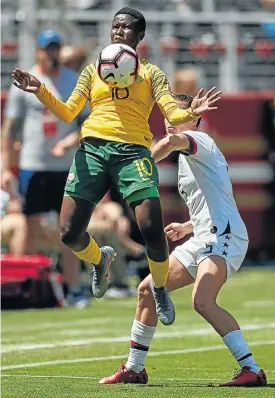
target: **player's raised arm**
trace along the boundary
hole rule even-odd
[[[39,81],[36,77],[18,68],[14,69],[12,73],[12,77],[14,80],[13,84],[20,89],[27,92],[34,93],[43,105],[49,109],[56,117],[65,122],[69,123],[81,112],[89,98],[92,77],[93,75],[92,68],[89,66],[82,71],[75,88],[66,103],[65,103],[58,99],[48,90],[44,84]]]
[[[205,94],[203,89],[200,90],[189,108],[185,110],[180,109],[177,105],[172,93],[170,87],[167,77],[163,71],[156,67],[151,70],[151,82],[153,95],[162,112],[171,125],[175,126],[195,120],[201,116],[203,112],[209,111],[217,109],[216,103],[220,100],[221,91],[216,91],[215,86]]]
[[[168,156],[172,151],[179,150],[184,150],[189,148],[190,146],[190,142],[183,132],[178,134],[169,134],[158,142],[156,144],[151,150],[153,156],[156,162],[158,162]]]

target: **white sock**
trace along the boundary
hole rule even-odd
[[[132,326],[131,333],[131,346],[126,366],[127,369],[139,373],[144,369],[144,363],[152,340],[156,329],[156,327],[147,326],[141,323],[135,319]]]
[[[224,342],[232,354],[238,362],[241,368],[245,366],[250,367],[250,370],[255,373],[259,373],[261,369],[259,367],[256,363],[251,353],[247,343],[241,331],[242,330],[235,330],[230,332],[223,337]]]

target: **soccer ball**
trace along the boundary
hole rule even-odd
[[[103,49],[98,56],[96,63],[96,68],[99,76],[101,80],[109,86],[113,88],[124,88],[129,86],[134,83],[138,76],[139,68],[140,64],[138,56],[134,49],[124,44],[119,44],[115,43],[108,46]]]

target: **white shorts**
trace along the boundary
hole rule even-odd
[[[197,273],[198,265],[206,258],[213,255],[217,255],[225,259],[227,266],[227,278],[231,277],[240,267],[245,257],[248,246],[248,240],[243,239],[231,234],[226,234],[219,237],[215,235],[210,236],[208,241],[206,237],[200,238],[192,237],[187,241],[181,245],[176,247],[172,253],[177,260],[184,265],[184,266],[195,280]]]

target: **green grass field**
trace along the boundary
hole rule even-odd
[[[146,364],[149,375],[148,386],[130,385],[98,385],[98,379],[111,373],[119,367],[121,359],[126,361],[128,352],[130,332],[135,306],[135,298],[114,301],[106,300],[94,300],[90,308],[83,310],[67,309],[14,311],[2,313],[2,398],[63,398],[126,397],[245,397],[254,398],[275,397],[275,270],[257,270],[241,271],[227,283],[220,296],[220,303],[235,315],[241,324],[259,365],[266,370],[269,386],[265,388],[255,389],[247,389],[217,388],[218,383],[229,379],[237,365],[229,352],[225,349],[219,336],[191,309],[190,288],[174,293],[173,298],[176,305],[177,315],[176,323],[168,328],[160,324]]]

